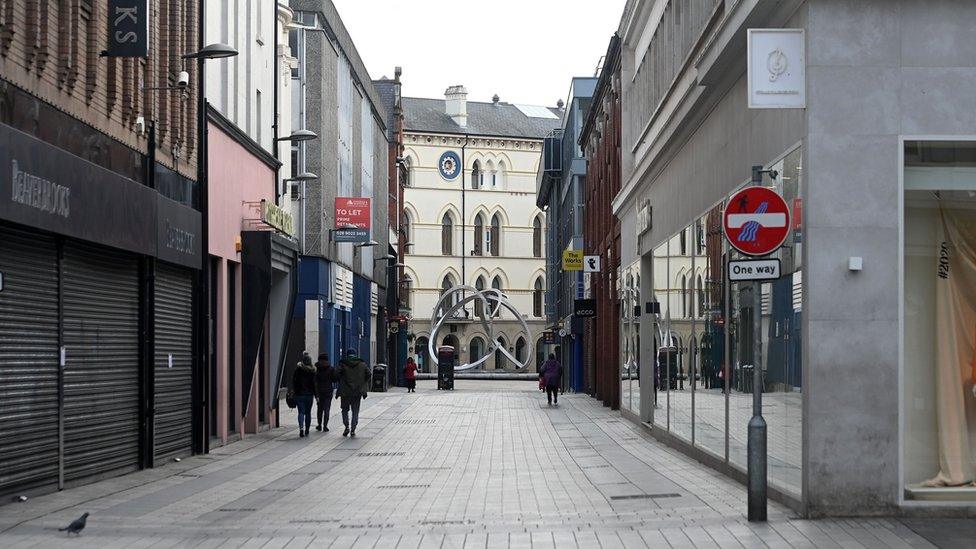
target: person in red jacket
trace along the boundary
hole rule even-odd
[[[418,368],[413,358],[409,357],[407,360],[404,371],[407,382],[408,393],[415,392],[416,384],[416,376]]]

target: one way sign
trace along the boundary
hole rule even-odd
[[[584,257],[584,272],[600,272],[600,255],[588,255]]]

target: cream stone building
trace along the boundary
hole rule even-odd
[[[535,204],[535,179],[541,157],[542,139],[552,130],[561,126],[562,109],[502,103],[496,95],[491,103],[467,102],[464,86],[453,86],[446,91],[444,99],[403,98],[405,161],[408,179],[404,202],[407,240],[403,284],[412,318],[408,354],[416,358],[424,370],[431,371],[426,351],[432,314],[439,299],[448,288],[461,284],[477,288],[500,288],[525,318],[531,333],[525,335],[518,320],[506,310],[493,320],[494,334],[488,334],[478,318],[482,303],[472,302],[444,325],[434,345],[454,345],[460,363],[476,361],[488,352],[492,337],[521,360],[528,360],[528,371],[536,371],[539,355],[543,353],[542,334],[545,325],[543,299],[546,286],[544,237],[545,215]],[[481,366],[485,370],[514,370],[514,364],[498,351]]]

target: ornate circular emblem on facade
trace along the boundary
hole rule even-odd
[[[452,180],[457,178],[460,173],[460,158],[454,151],[447,151],[442,154],[439,160],[438,165],[439,171],[442,177],[447,180]]]
[[[787,71],[789,62],[787,56],[783,53],[781,49],[777,48],[770,52],[767,58],[767,69],[770,73],[769,82],[774,82],[783,74]]]
[[[532,341],[532,335],[524,318],[503,292],[497,289],[479,290],[472,286],[458,285],[446,291],[435,305],[432,315],[427,351],[434,365],[438,362],[435,346],[439,332],[444,324],[464,309],[465,305],[476,300],[481,302],[482,306],[475,309],[478,313],[475,321],[480,323],[489,341],[489,346],[484,355],[476,361],[455,366],[456,371],[472,369],[486,362],[497,350],[510,359],[518,370],[524,369],[528,363],[528,356],[523,363],[502,345],[499,344],[493,330],[493,320],[502,309],[506,309],[513,314],[520,324],[527,341]]]

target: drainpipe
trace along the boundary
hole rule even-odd
[[[277,25],[278,25],[278,2],[271,2],[272,16],[272,56],[273,78],[273,114],[272,127],[273,133],[272,138],[272,153],[275,160],[279,160],[278,123],[280,114],[278,102],[279,90],[278,40],[279,36]],[[281,198],[278,185],[280,180],[280,164],[275,168],[274,175],[274,190],[275,204],[280,205]],[[262,123],[259,119],[258,124]]]
[[[467,254],[466,247],[466,202],[465,153],[469,140],[470,136],[466,133],[464,136],[465,141],[461,149],[461,159],[462,167],[461,171],[462,179],[462,220],[461,218],[462,238],[462,279],[460,283],[466,285],[466,258]],[[462,301],[466,296],[462,289]]]

